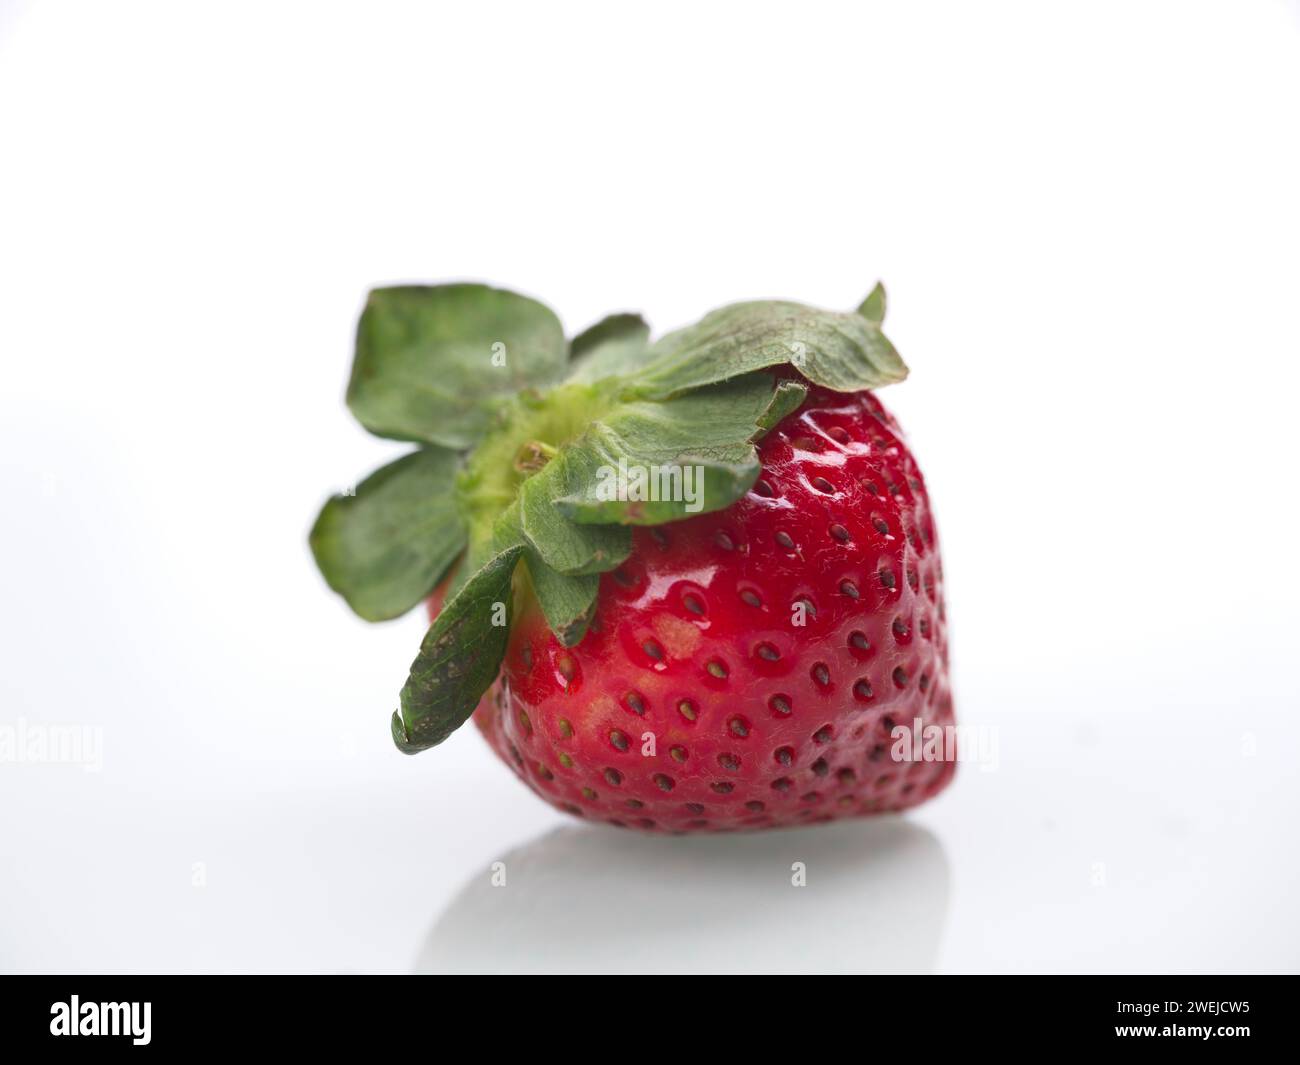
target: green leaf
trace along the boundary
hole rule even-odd
[[[648,350],[649,326],[640,315],[626,313],[609,316],[587,329],[572,341],[570,349],[572,367],[569,377],[571,381],[589,383],[609,377],[625,375],[635,370]]]
[[[470,446],[486,432],[498,400],[525,388],[549,385],[563,375],[567,348],[558,318],[544,305],[520,295],[478,284],[454,284],[439,286],[404,286],[372,290],[359,322],[355,357],[347,398],[354,415],[370,431],[380,436],[428,442],[456,449]]]
[[[498,675],[506,649],[513,608],[512,575],[524,546],[516,544],[488,560],[445,606],[425,636],[400,697],[401,710],[393,714],[391,725],[394,741],[404,753],[414,753],[439,744],[467,720]]]
[[[371,622],[398,617],[427,597],[465,546],[466,534],[452,494],[458,463],[456,454],[436,447],[414,452],[383,467],[358,485],[354,496],[334,496],[324,505],[308,539],[318,566],[330,587],[343,596],[356,613]]]
[[[564,574],[575,575],[593,574],[614,569],[632,552],[631,531],[617,525],[597,526],[575,524],[556,506],[558,500],[580,489],[585,482],[587,456],[579,443],[568,447],[548,463],[544,469],[524,482],[519,494],[521,530],[524,536],[547,565]]]
[[[576,574],[562,573],[547,563],[525,534],[521,518],[523,509],[522,498],[518,498],[500,518],[494,527],[493,545],[496,552],[521,543],[524,547],[524,558],[532,589],[540,604],[549,626],[565,646],[574,646],[581,640],[594,613],[596,597],[599,589],[598,573]],[[622,557],[630,552],[630,535],[627,530],[616,530],[627,535],[627,548]]]
[[[801,406],[807,394],[807,387],[800,383],[790,380],[782,380],[778,384],[766,409],[756,420],[761,436],[772,429],[787,416]]]
[[[647,398],[663,398],[776,365],[791,364],[809,381],[843,393],[875,388],[904,379],[908,369],[876,324],[862,315],[823,311],[796,303],[771,301],[734,304],[709,313],[698,324],[666,335],[650,347],[650,361],[637,378],[636,393]]]
[[[856,312],[879,327],[882,324],[886,314],[887,302],[886,294],[883,284],[878,282],[858,308]]]
[[[524,556],[533,588],[551,630],[565,647],[575,647],[585,635],[594,613],[600,582],[599,574],[571,576],[559,573],[540,559],[536,552],[531,550]]]
[[[576,523],[598,527],[605,523],[641,525],[658,524],[725,508],[749,490],[757,478],[760,466],[752,442],[801,401],[806,390],[796,382],[777,383],[768,374],[753,374],[662,401],[634,400],[623,403],[596,422],[560,455],[569,473],[569,490],[555,500],[561,513]]]

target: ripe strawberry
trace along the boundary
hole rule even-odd
[[[493,748],[536,793],[565,811],[622,826],[675,832],[780,826],[906,808],[940,791],[952,777],[953,760],[899,760],[896,730],[952,725],[941,563],[925,484],[895,422],[871,391],[907,373],[880,330],[885,298],[879,286],[852,316],[778,303],[735,304],[651,345],[637,316],[613,315],[565,346],[551,315],[532,301],[477,285],[376,291],[362,319],[349,403],[372,432],[422,441],[422,447],[326,505],[312,533],[312,548],[328,580],[364,618],[390,618],[427,596],[432,623],[393,717],[393,739],[408,754],[438,744],[471,714]],[[487,350],[517,353],[509,374],[476,378]],[[649,469],[651,487],[609,489],[609,473]],[[695,493],[663,472],[699,469]]]
[[[870,391],[845,396],[815,388],[799,411],[786,417],[758,446],[763,469],[753,489],[726,510],[635,533],[633,553],[619,568],[603,576],[594,620],[582,643],[567,649],[550,631],[539,609],[525,609],[515,621],[501,676],[474,716],[493,748],[539,796],[573,814],[644,829],[683,830],[778,826],[906,808],[940,791],[952,777],[953,761],[894,763],[890,756],[894,726],[953,722],[940,558],[925,484],[894,420]]]

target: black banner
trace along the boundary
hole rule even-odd
[[[883,1041],[916,1041],[918,1052],[938,1047],[1080,1049],[1132,1044],[1146,1052],[1155,1044],[1174,1044],[1180,1053],[1198,1043],[1216,1054],[1237,1056],[1254,1048],[1284,1048],[1294,1042],[1293,977],[849,977],[850,984],[830,992],[822,982],[802,986],[786,978],[778,987],[760,988],[735,974],[703,978],[673,994],[693,1020],[745,1027],[756,1024],[793,1032],[818,1001],[834,1016],[826,994],[853,995],[857,1038],[876,1030]],[[437,1053],[449,1036],[436,1030],[449,1020],[450,986],[444,979],[436,989],[427,978],[343,976],[290,977],[44,976],[6,978],[0,1000],[0,1026],[6,1050],[55,1051],[71,1047],[90,1053],[117,1048],[134,1054],[283,1048],[294,1051],[405,1048]],[[498,1031],[531,1029],[523,1004],[550,1028],[566,1014],[587,1041],[598,1037],[611,1048],[630,1031],[641,1032],[670,1049],[676,1024],[661,995],[647,999],[644,1016],[636,1006],[639,996],[608,976],[606,988],[585,979],[569,990],[553,980],[523,996],[484,994],[474,1009],[503,1011],[499,1022],[489,1018],[488,1032],[464,1030],[460,1038],[496,1040]],[[798,1052],[797,1037],[790,1035],[790,1052]],[[779,1035],[768,1048],[780,1053]]]

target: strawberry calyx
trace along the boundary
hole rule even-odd
[[[360,320],[347,403],[360,422],[375,435],[415,442],[417,449],[372,474],[353,491],[327,500],[309,536],[313,554],[328,584],[365,620],[385,620],[407,612],[450,576],[446,603],[427,631],[392,718],[393,740],[407,754],[439,744],[466,720],[499,672],[517,602],[535,597],[552,632],[568,647],[582,640],[595,608],[600,574],[616,568],[632,552],[632,526],[664,524],[730,506],[754,485],[760,470],[754,443],[804,401],[807,381],[841,392],[857,392],[904,379],[907,369],[880,329],[886,300],[879,284],[854,313],[826,312],[791,302],[734,303],[651,343],[649,328],[639,314],[612,314],[566,343],[556,315],[535,300],[480,284],[379,288],[371,293]]]

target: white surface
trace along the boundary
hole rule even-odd
[[[526,968],[1263,971],[1300,969],[1297,618],[1295,411],[1300,374],[1299,17],[1294,4],[1178,4],[580,7],[60,4],[0,7],[0,473],[3,477],[0,726],[74,724],[102,728],[103,768],[0,764],[0,968],[7,970],[400,970],[443,967]],[[879,276],[891,287],[890,331],[914,375],[883,397],[901,417],[926,469],[943,535],[960,720],[998,730],[999,768],[962,767],[951,790],[905,819],[723,840],[644,839],[568,824],[525,792],[470,731],[412,760],[392,750],[386,718],[422,630],[417,616],[377,628],[354,621],[314,574],[304,536],[322,498],[401,449],[367,438],[341,406],[355,317],[367,286],[397,280],[487,279],[547,299],[574,331],[609,310],[642,309],[661,331],[734,298],[777,296],[851,307]],[[788,886],[793,861],[808,862],[808,887]],[[507,887],[488,886],[494,860],[506,860]]]

